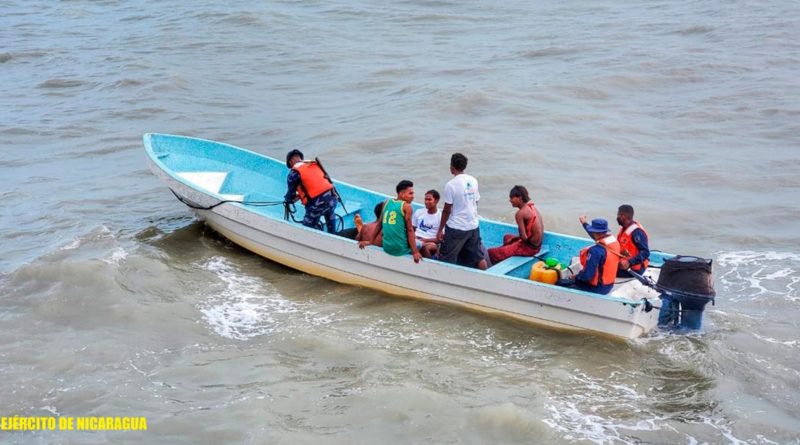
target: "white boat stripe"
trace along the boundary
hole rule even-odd
[[[202,189],[215,194],[218,194],[221,189],[228,174],[227,172],[181,172],[176,175]]]

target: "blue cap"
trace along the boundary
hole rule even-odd
[[[608,233],[608,221],[602,218],[597,218],[592,220],[590,225],[586,228],[587,232],[592,233]]]

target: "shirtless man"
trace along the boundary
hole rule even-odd
[[[533,256],[540,251],[544,232],[541,214],[530,200],[527,188],[516,184],[509,193],[509,200],[512,206],[518,209],[515,215],[515,219],[518,226],[518,236],[507,233],[504,237],[502,246],[488,249],[489,256],[492,264],[496,264],[512,256]]]
[[[381,215],[384,203],[383,201],[375,205],[374,210],[376,220],[370,223],[363,224],[363,225],[359,233],[356,237],[356,241],[365,241],[372,245],[382,246],[382,234],[379,230],[381,223]]]

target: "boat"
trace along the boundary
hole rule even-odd
[[[593,243],[589,239],[546,231],[538,257],[512,257],[483,271],[432,260],[414,263],[410,255],[397,257],[386,254],[380,247],[370,246],[360,250],[356,241],[305,226],[287,218],[283,202],[288,171],[284,162],[228,144],[184,136],[148,133],[143,138],[151,171],[210,228],[241,247],[276,262],[306,273],[342,283],[369,288],[388,294],[453,305],[556,329],[632,340],[652,332],[658,325],[658,306],[661,294],[644,280],[620,279],[607,296],[528,279],[532,268],[542,258],[553,258],[563,264],[570,264],[581,249]],[[340,228],[354,228],[356,214],[368,222],[374,219],[373,207],[389,196],[339,181],[333,180],[342,201],[336,211]],[[485,246],[501,245],[504,233],[516,233],[517,226],[481,218],[480,231]],[[645,280],[658,280],[659,266],[674,255],[652,251]],[[295,217],[302,220],[303,208],[298,205]],[[423,206],[413,203],[415,209]]]

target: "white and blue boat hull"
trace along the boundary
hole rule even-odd
[[[637,338],[657,328],[658,310],[646,311],[644,299],[657,304],[657,293],[634,280],[618,285],[610,295],[600,295],[531,281],[526,278],[534,259],[519,259],[508,266],[503,262],[485,272],[435,261],[426,261],[416,264],[408,257],[394,257],[373,246],[361,250],[354,241],[309,228],[283,219],[283,206],[257,207],[229,201],[208,210],[193,208],[199,218],[223,236],[244,248],[269,259],[301,271],[338,282],[361,286],[396,295],[455,305],[487,313],[505,316],[548,327],[601,334],[622,338]],[[223,200],[268,201],[282,200],[287,170],[282,162],[225,144],[193,138],[148,133],[143,137],[151,170],[178,196],[197,207],[209,207]],[[372,220],[372,207],[387,196],[336,181],[336,185],[350,213],[342,215],[345,224],[352,224],[353,215],[360,212],[366,221]],[[550,251],[546,254],[566,263],[582,247],[590,244],[589,240],[547,232],[544,241]],[[486,245],[498,244],[503,234],[515,231],[516,227],[484,219],[480,226]],[[656,266],[662,257],[657,254],[652,259]]]

